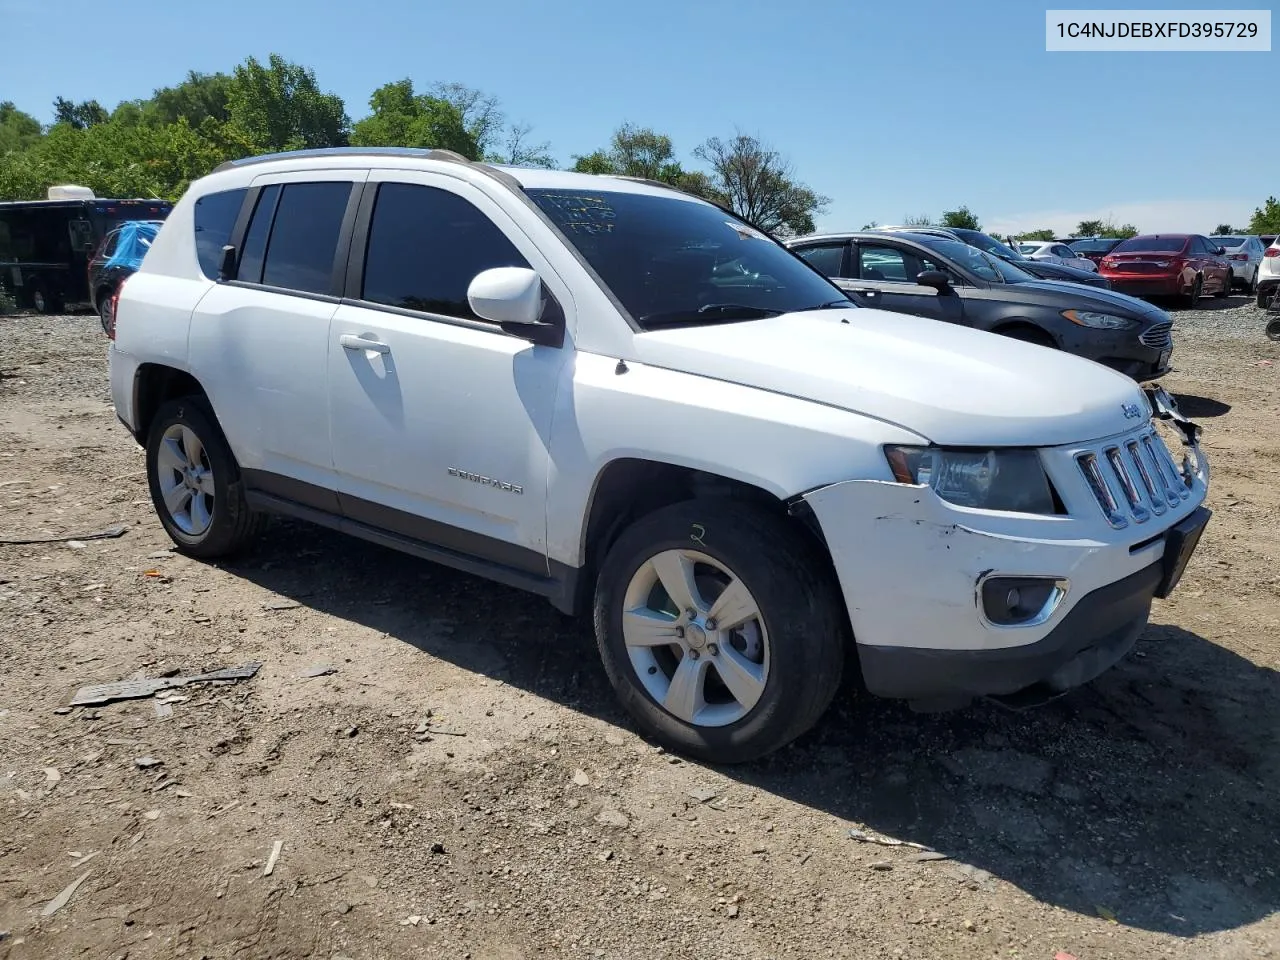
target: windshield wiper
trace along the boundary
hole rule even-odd
[[[695,310],[672,311],[665,313],[651,314],[640,318],[640,323],[647,328],[688,324],[727,322],[767,318],[779,315],[785,311],[744,304],[726,303],[704,304]]]
[[[802,312],[827,309],[835,309],[856,308],[856,304],[847,299],[840,299],[821,304],[814,306],[802,308],[793,312]]]

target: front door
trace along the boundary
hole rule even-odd
[[[404,171],[373,171],[366,189],[357,231],[353,244],[346,298],[329,325],[329,414],[341,508],[350,519],[527,575],[546,577],[546,497],[552,417],[557,394],[572,375],[570,341],[562,348],[536,346],[476,317],[467,301],[470,280],[486,269],[504,266],[533,267],[543,279],[550,312],[571,304],[567,289],[533,245],[493,200],[472,185],[444,175]]]
[[[915,278],[922,272],[941,268],[909,246],[879,240],[856,242],[852,249],[852,271],[858,278],[837,281],[838,285],[861,305],[957,323],[964,322],[962,301],[955,291],[940,293],[937,289],[919,284]]]

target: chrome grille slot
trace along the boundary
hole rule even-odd
[[[1172,322],[1161,322],[1153,325],[1139,336],[1139,341],[1146,346],[1155,349],[1163,349],[1169,347],[1172,343]]]
[[[1127,526],[1127,520],[1120,511],[1118,503],[1107,483],[1096,454],[1088,452],[1077,456],[1077,463],[1095,498],[1111,526],[1118,529]]]
[[[1119,447],[1113,446],[1105,449],[1104,454],[1115,476],[1128,503],[1130,516],[1138,523],[1142,523],[1148,520],[1151,514],[1143,503],[1143,499],[1125,463]]]
[[[1158,488],[1145,461],[1137,440],[1131,440],[1126,443],[1126,449],[1129,455],[1133,468],[1137,471],[1146,492],[1146,498],[1152,509],[1157,516],[1161,515],[1167,511],[1168,507],[1164,497],[1163,487]]]
[[[1148,434],[1142,438],[1142,444],[1155,467],[1165,494],[1167,501],[1172,508],[1180,505],[1181,499],[1178,493],[1179,480],[1175,469],[1170,472],[1173,466],[1172,460],[1162,442],[1154,434]],[[1157,443],[1162,452],[1158,452],[1156,448]]]

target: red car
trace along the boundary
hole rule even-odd
[[[1189,234],[1157,234],[1138,236],[1122,241],[1100,260],[1099,273],[1110,281],[1113,290],[1135,296],[1183,296],[1194,308],[1203,293],[1224,298],[1230,295],[1232,280],[1231,264],[1225,257],[1223,248],[1201,235]]]

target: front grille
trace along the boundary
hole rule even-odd
[[[1112,527],[1120,529],[1131,523],[1141,524],[1178,506],[1192,495],[1181,470],[1160,437],[1153,431],[1145,431],[1122,442],[1110,444],[1096,451],[1086,451],[1076,455],[1077,464],[1096,501]]]
[[[1172,322],[1162,322],[1153,325],[1142,333],[1139,337],[1139,341],[1145,346],[1156,349],[1164,349],[1172,345]]]

